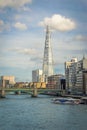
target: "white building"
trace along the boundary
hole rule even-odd
[[[32,73],[32,82],[43,82],[42,71],[43,70],[38,69],[37,70],[33,70]]]

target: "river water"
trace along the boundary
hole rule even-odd
[[[52,97],[39,95],[38,98],[32,98],[28,95],[7,95],[5,99],[0,99],[0,130],[87,130],[87,105],[65,105],[53,104],[51,101]]]

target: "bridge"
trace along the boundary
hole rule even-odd
[[[63,94],[63,90],[56,89],[52,89],[42,88],[44,89],[39,88],[39,89],[34,86],[34,88],[2,88],[4,87],[0,88],[0,97],[5,97],[5,95],[9,92],[14,92],[16,94],[24,93],[29,94],[33,97],[37,97],[39,93],[40,94],[54,95]]]

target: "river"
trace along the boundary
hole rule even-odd
[[[87,105],[65,105],[53,104],[51,101],[52,97],[43,95],[39,95],[38,98],[32,98],[28,95],[7,95],[5,99],[0,99],[0,130],[87,130]]]

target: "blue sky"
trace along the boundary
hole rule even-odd
[[[77,57],[79,61],[80,60],[81,60],[84,54],[87,58],[87,1],[85,0],[31,0],[0,0],[0,76],[3,75],[13,75],[16,77],[16,81],[29,81],[29,83],[32,79],[32,70],[38,69],[42,69],[43,57],[45,38],[45,27],[48,23],[49,24],[52,30],[51,42],[52,46],[54,62],[54,68],[55,74],[59,73],[64,74],[64,62],[66,61],[70,61],[72,57]]]

